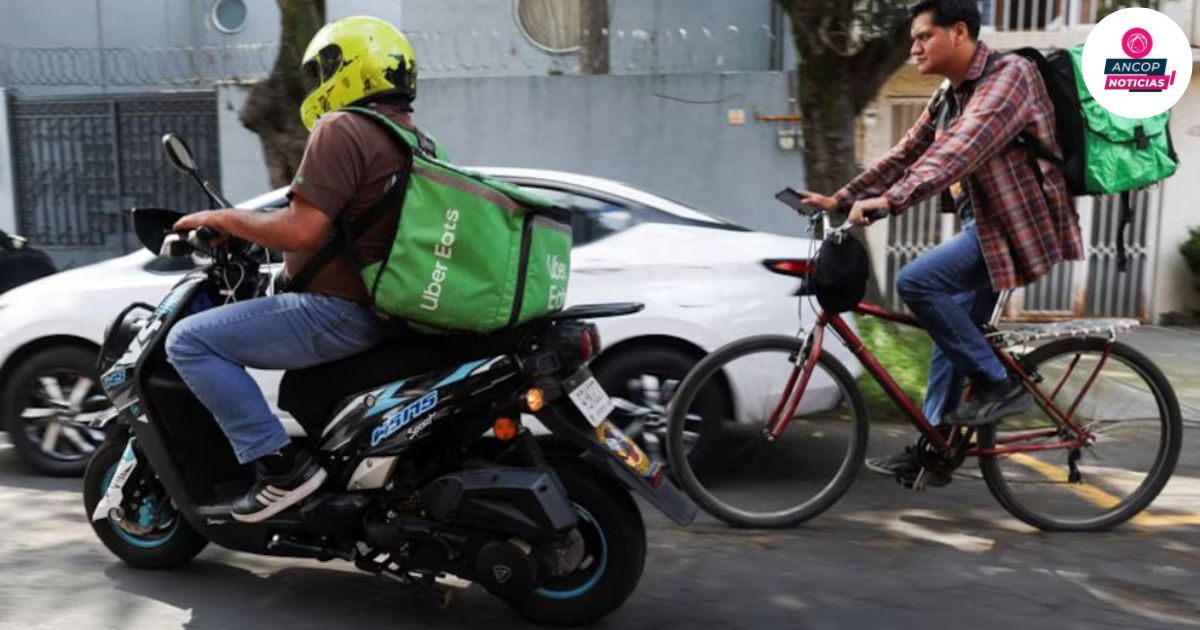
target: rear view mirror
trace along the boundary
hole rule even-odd
[[[165,134],[162,139],[162,143],[169,159],[175,167],[184,172],[196,176],[198,168],[192,152],[186,143],[180,138],[174,134]]]

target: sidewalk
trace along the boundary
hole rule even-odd
[[[1156,326],[1143,326],[1127,334],[1121,335],[1120,339],[1151,357],[1167,376],[1176,392],[1181,406],[1182,415],[1185,421],[1200,422],[1200,329]]]

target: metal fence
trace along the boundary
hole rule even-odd
[[[1128,264],[1127,272],[1118,271],[1116,245],[1119,229],[1120,211],[1119,196],[1096,198],[1092,212],[1092,225],[1088,254],[1087,297],[1087,314],[1101,316],[1116,316],[1149,317],[1149,307],[1147,300],[1149,289],[1151,261],[1149,244],[1150,226],[1156,214],[1153,201],[1157,194],[1152,194],[1150,189],[1133,194],[1133,221],[1126,229],[1126,252]],[[1160,193],[1162,188],[1154,188],[1154,192]]]
[[[165,162],[160,142],[162,134],[175,131],[190,143],[202,168],[211,180],[220,181],[216,98],[214,92],[110,98],[16,100],[10,109],[17,194],[18,230],[36,245],[54,247],[87,247],[122,252],[133,246],[126,210],[134,206],[152,206],[188,209],[208,207],[202,191]]]

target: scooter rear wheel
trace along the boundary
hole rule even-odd
[[[535,623],[557,626],[577,626],[591,623],[617,609],[632,594],[644,569],[646,554],[645,528],[640,513],[629,492],[612,479],[582,463],[558,460],[551,463],[566,489],[579,517],[578,531],[584,543],[584,560],[576,570],[567,575],[545,579],[537,590],[523,596],[507,600],[508,604],[522,616]]]

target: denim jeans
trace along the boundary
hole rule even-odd
[[[973,221],[968,221],[960,234],[922,255],[901,269],[897,279],[897,292],[934,341],[927,391],[923,411],[929,421],[937,426],[945,414],[957,406],[966,377],[1001,380],[1007,373],[978,327],[989,319],[998,296],[992,287]]]
[[[182,319],[169,333],[166,349],[169,359],[190,389],[212,414],[230,441],[239,462],[246,463],[285,447],[290,441],[279,419],[271,411],[262,392],[244,368],[269,369],[299,369],[344,358],[368,349],[384,339],[385,329],[369,307],[341,299],[312,293],[286,293],[237,303],[208,310]]]

